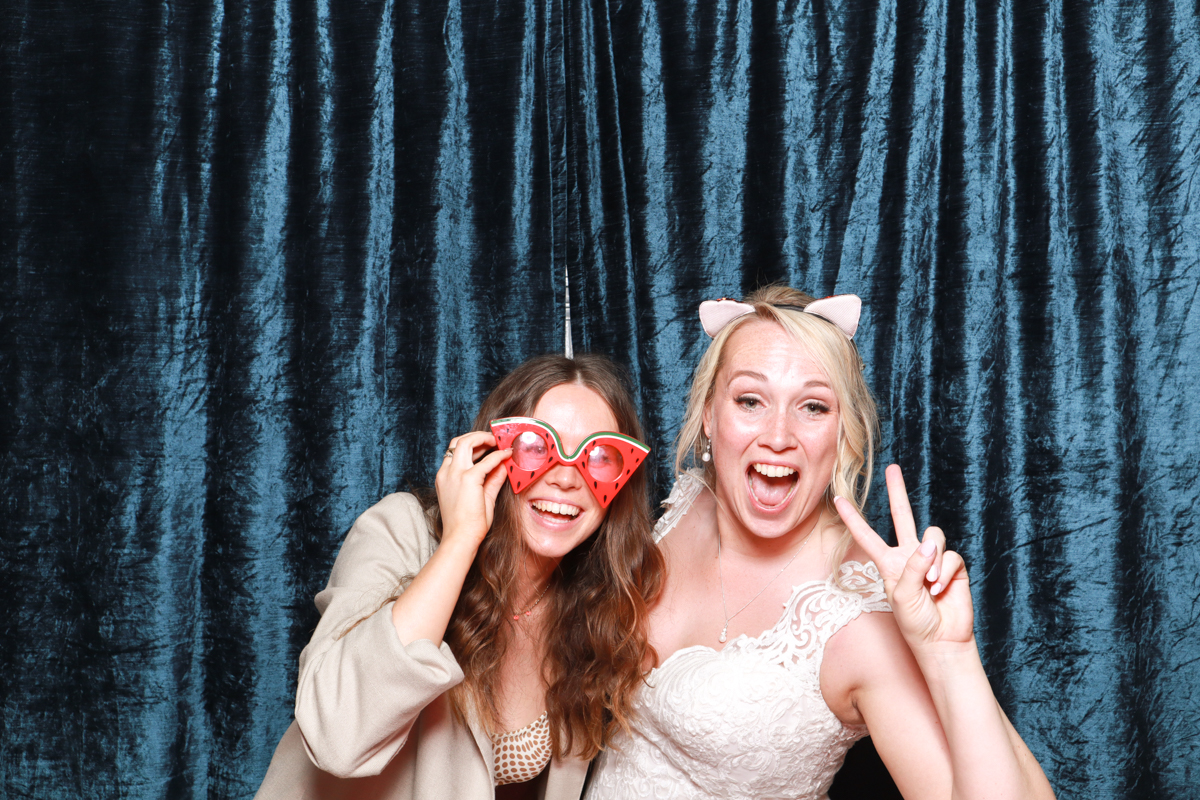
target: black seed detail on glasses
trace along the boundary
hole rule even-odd
[[[598,488],[598,482],[596,481],[594,481],[594,488]]]
[[[604,499],[603,502],[607,502],[608,500],[607,495],[604,495]]]
[[[519,490],[521,486],[521,482],[519,480],[516,485],[518,490]]]

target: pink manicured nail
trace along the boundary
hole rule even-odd
[[[927,577],[927,581],[932,582],[936,581],[938,577],[938,567],[936,563],[928,570]]]
[[[939,582],[932,587],[931,591],[931,595],[935,596],[939,594],[943,589],[943,587]]]
[[[924,542],[920,547],[921,554],[927,557],[934,555],[936,552],[936,545],[931,542]]]

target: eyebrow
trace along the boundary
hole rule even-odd
[[[763,373],[754,370],[742,369],[730,375],[730,382],[739,377],[747,377],[765,382],[769,381],[767,376]],[[832,390],[831,384],[827,381],[823,379],[805,381],[802,388],[817,387],[822,387]]]
[[[730,381],[739,377],[748,377],[763,381],[768,380],[765,374],[757,371],[746,369],[736,371],[730,375]]]

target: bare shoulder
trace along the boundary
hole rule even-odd
[[[658,542],[666,563],[666,576],[663,589],[650,613],[649,625],[651,641],[662,659],[684,646],[695,643],[698,620],[715,618],[720,601],[715,569],[715,500],[706,488],[699,493],[687,511]]]
[[[685,568],[689,561],[697,556],[699,548],[697,544],[705,539],[706,535],[711,535],[715,520],[716,503],[711,493],[706,489],[702,489],[677,523],[658,543],[669,566],[677,565]]]
[[[891,613],[877,610],[860,614],[835,633],[826,644],[820,674],[822,693],[831,709],[844,723],[858,725],[864,722],[858,706],[858,699],[865,691],[896,690],[903,691],[906,684],[915,690],[925,685],[919,669]],[[868,562],[866,555],[853,546],[847,555],[847,561]]]

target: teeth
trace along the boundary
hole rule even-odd
[[[757,472],[767,477],[785,477],[794,474],[796,470],[789,467],[754,463],[752,466]]]
[[[581,510],[580,508],[569,504],[547,501],[537,500],[532,502],[533,507],[541,511],[556,514],[570,516],[577,516]]]

